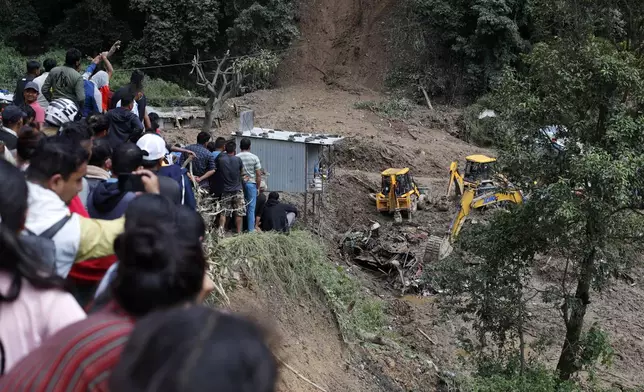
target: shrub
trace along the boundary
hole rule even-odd
[[[248,234],[221,240],[218,247],[213,249],[211,269],[217,280],[226,280],[231,271],[240,271],[251,282],[269,290],[275,290],[299,298],[306,296],[312,297],[321,291],[324,299],[336,316],[343,335],[347,340],[361,339],[366,334],[373,334],[381,331],[384,323],[384,314],[381,302],[366,295],[358,281],[347,274],[345,270],[327,261],[323,247],[307,231],[292,231],[289,236],[272,232]]]
[[[237,60],[234,65],[245,77],[243,87],[245,92],[249,92],[261,89],[267,89],[273,85],[276,73],[280,60],[278,56],[269,50],[263,50],[256,56],[243,57]]]

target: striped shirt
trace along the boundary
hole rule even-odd
[[[250,178],[248,182],[252,183],[256,183],[256,171],[262,169],[261,165],[260,160],[257,156],[249,152],[245,151],[236,155],[242,160],[244,170],[244,174]]]
[[[132,329],[134,320],[125,315],[122,310],[117,310],[115,304],[104,310],[90,316],[86,319],[64,328],[47,340],[39,347],[21,360],[4,377],[0,378],[0,391],[42,392],[91,391],[108,392],[108,381],[111,371],[118,361]]]

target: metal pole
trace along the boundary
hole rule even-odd
[[[304,217],[305,221],[307,220],[308,216],[308,180],[307,182],[308,176],[308,151],[307,146],[308,145],[304,144],[305,158],[305,166],[304,171],[305,169],[304,184],[305,189],[304,200]]]

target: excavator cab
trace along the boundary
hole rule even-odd
[[[496,162],[496,158],[492,158],[484,155],[471,155],[466,157],[466,163],[463,175],[458,169],[458,161],[453,161],[450,167],[450,179],[446,196],[450,196],[452,189],[454,189],[457,196],[463,195],[466,190],[470,188],[475,188],[482,184],[491,183],[494,172],[494,167]]]
[[[473,183],[488,180],[492,177],[494,164],[496,163],[496,159],[481,155],[473,155],[466,157],[466,165],[464,175],[465,182]]]
[[[402,211],[411,212],[415,211],[418,206],[418,201],[420,197],[420,193],[410,172],[409,168],[398,169],[396,168],[391,168],[381,172],[382,181],[381,192],[376,195],[376,205],[379,212],[398,213]]]

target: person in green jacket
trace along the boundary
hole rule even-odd
[[[85,98],[84,81],[81,75],[78,71],[80,68],[82,53],[77,49],[73,48],[66,51],[65,65],[53,68],[50,72],[42,87],[42,93],[49,102],[61,98],[66,98],[78,104],[79,111],[82,110]]]

